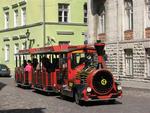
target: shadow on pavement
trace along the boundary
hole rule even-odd
[[[117,101],[113,102],[105,101],[95,101],[97,102],[91,101],[93,102],[87,102],[85,103],[84,101],[83,105],[87,107],[94,106],[98,106],[101,105],[99,106],[106,105],[115,105],[122,104],[122,102]]]
[[[66,101],[73,103],[75,102],[73,98],[64,96],[62,98],[61,96],[57,96],[56,98],[61,100]]]
[[[43,109],[46,109],[44,108],[34,108],[32,109],[16,109],[4,110],[0,110],[0,113],[44,113]]]
[[[137,91],[150,92],[150,89],[144,88],[140,88],[128,87],[123,87],[122,86],[123,90],[130,91]]]
[[[45,96],[57,96],[58,94],[53,92],[49,92],[48,94],[48,92],[44,92],[39,90],[34,90],[31,92],[37,93],[35,94],[39,94]]]
[[[0,83],[0,90],[2,90],[2,88],[3,88],[7,85],[1,82]]]
[[[97,106],[101,105],[99,106],[104,105],[115,105],[122,104],[122,102],[120,102],[116,100],[117,101],[94,101],[86,102],[82,101],[80,105],[81,106],[89,107],[92,106]],[[63,97],[58,96],[55,98],[60,99],[64,101],[67,101],[73,103],[76,101],[72,98],[66,97],[65,96]]]
[[[5,78],[11,78],[12,75],[2,76],[1,74],[0,77]]]

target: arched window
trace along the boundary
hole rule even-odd
[[[125,0],[124,5],[125,3],[125,30],[132,30],[133,28],[133,1],[131,0]]]
[[[103,8],[103,9],[99,15],[100,15],[99,18],[99,23],[100,27],[99,30],[100,28],[99,32],[101,33],[105,33],[106,31],[106,15],[105,8]]]

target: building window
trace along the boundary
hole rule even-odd
[[[11,46],[7,45],[5,47],[5,60],[6,62],[9,61],[10,55],[9,57],[10,53],[10,47]]]
[[[58,4],[58,21],[61,22],[68,22],[68,16],[69,10],[68,9],[69,5],[67,4]]]
[[[105,8],[100,15],[99,20],[100,18],[99,22],[100,26],[100,33],[105,33],[106,29],[106,21]]]
[[[126,75],[129,76],[133,76],[133,50],[131,49],[126,49],[125,52],[125,65]]]
[[[146,52],[147,58],[147,69],[148,73],[147,71],[147,77],[150,77],[150,47],[149,50],[148,48]]]
[[[132,0],[125,0],[125,26],[126,24],[125,30],[132,30],[133,28],[133,4]]]
[[[87,3],[85,3],[84,6],[84,23],[87,23],[88,18],[87,17]]]
[[[21,21],[22,25],[26,25],[26,7],[24,7],[23,9],[22,7],[21,14]]]
[[[22,49],[21,47],[22,50],[26,49],[26,42],[23,42],[22,45]]]
[[[150,27],[150,0],[147,0],[146,3],[146,27]]]
[[[5,12],[4,14],[5,22],[5,29],[8,29],[9,27],[9,12]]]
[[[14,53],[15,54],[19,52],[19,44],[17,44],[19,43],[15,44],[14,49]],[[16,55],[14,55],[14,59],[16,59],[15,56]]]
[[[18,20],[19,22],[18,18],[19,20],[18,10],[14,10],[14,27],[17,27],[18,25]]]

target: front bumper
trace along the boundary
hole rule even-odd
[[[122,91],[118,91],[117,93],[109,93],[111,94],[101,96],[95,95],[90,94],[84,95],[83,96],[80,100],[84,101],[88,101],[86,102],[91,101],[107,101],[111,100],[120,99],[122,98]]]

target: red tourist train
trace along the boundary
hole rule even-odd
[[[115,101],[115,99],[121,97],[122,95],[122,89],[119,83],[115,81],[113,76],[111,72],[107,69],[107,67],[105,63],[105,52],[104,48],[105,44],[103,43],[97,43],[92,46],[93,45],[84,45],[76,46],[64,45],[52,46],[40,48],[33,48],[26,50],[20,50],[18,54],[16,54],[16,60],[15,79],[17,84],[21,86],[26,86],[31,87],[36,90],[40,90],[48,93],[53,92],[60,93],[61,97],[67,96],[70,97],[74,98],[76,103],[81,105],[82,101],[95,101],[104,100]],[[24,65],[25,64],[21,65],[21,62],[25,61],[25,59],[31,58],[32,64],[32,66],[31,71],[26,71]]]

